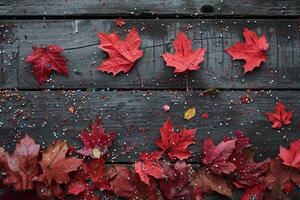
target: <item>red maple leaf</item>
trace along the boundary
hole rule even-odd
[[[125,19],[122,19],[121,17],[117,19],[114,20],[116,21],[114,21],[116,26],[121,27],[125,25],[127,23],[123,20]]]
[[[250,95],[246,94],[248,95],[244,95],[240,97],[241,103],[242,104],[249,104],[251,100],[251,99]]]
[[[159,199],[157,196],[157,191],[155,182],[151,181],[149,185],[146,184],[141,181],[139,176],[135,173],[134,173],[126,167],[121,165],[113,165],[108,171],[108,179],[114,193],[119,196],[125,198],[129,200],[144,199],[151,200],[155,200]]]
[[[284,147],[281,147],[280,145],[280,150],[279,157],[283,160],[283,164],[287,166],[293,167],[299,169],[300,167],[300,139],[298,139],[290,144],[290,148],[289,150]]]
[[[17,144],[14,152],[12,156],[10,156],[5,152],[1,152],[2,156],[1,161],[6,169],[7,176],[5,180],[4,179],[4,184],[9,185],[13,185],[16,191],[26,190],[29,189],[33,189],[33,178],[38,175],[39,169],[37,163],[39,156],[40,145],[35,144],[34,140],[27,135]]]
[[[178,134],[175,132],[172,124],[170,120],[168,118],[166,121],[160,129],[161,137],[161,138],[156,139],[155,143],[165,152],[167,152],[168,155],[171,160],[178,158],[179,160],[183,160],[188,158],[193,154],[188,150],[188,146],[195,143],[195,133],[197,132],[197,128],[195,129],[181,129]]]
[[[263,181],[267,183],[267,187],[271,190],[272,190],[270,196],[274,199],[288,199],[283,197],[287,196],[282,192],[286,192],[287,188],[287,186],[290,187],[295,184],[299,187],[300,187],[300,176],[299,172],[295,169],[284,166],[279,158],[276,158],[271,160],[270,164],[270,168],[268,173],[265,179]]]
[[[205,49],[203,48],[199,48],[193,52],[192,47],[192,42],[184,33],[180,31],[177,37],[173,43],[174,48],[175,50],[175,54],[171,54],[167,53],[163,54],[162,55],[167,65],[171,67],[175,67],[175,69],[174,73],[180,73],[184,72],[188,70],[196,70],[200,69],[199,64],[200,63],[205,60],[204,59]]]
[[[33,51],[32,53],[25,58],[25,62],[33,65],[32,69],[33,75],[34,73],[35,78],[40,85],[49,78],[50,75],[52,70],[57,72],[58,74],[62,74],[66,76],[68,75],[68,68],[66,63],[64,59],[60,54],[63,50],[64,49],[57,45],[51,45],[44,48],[40,47],[32,47]]]
[[[49,185],[41,182],[37,182],[35,188],[36,191],[38,195],[40,200],[45,200],[60,199],[64,199],[65,195],[65,193],[62,188],[58,183],[54,182],[53,182]]]
[[[159,184],[160,190],[164,198],[164,199],[168,200],[183,199],[191,199],[189,200],[195,199],[194,197],[193,188],[191,184],[190,185],[189,174],[190,167],[183,161],[177,161],[174,166],[171,166],[167,164],[164,164],[163,167],[166,174],[165,175],[163,179],[160,179]]]
[[[100,119],[96,118],[93,122],[91,127],[91,131],[89,132],[85,130],[82,130],[80,134],[80,138],[81,140],[84,144],[84,148],[78,151],[77,152],[83,155],[88,156],[95,158],[95,156],[93,153],[94,150],[100,151],[100,155],[108,155],[109,151],[109,149],[112,145],[114,140],[115,140],[115,133],[111,132],[110,134],[105,133],[105,129],[102,127],[102,123]]]
[[[224,178],[218,175],[214,174],[210,171],[205,169],[202,169],[193,174],[192,178],[191,183],[194,187],[196,191],[200,191],[200,197],[204,196],[207,193],[214,191],[218,193],[226,196],[232,199],[232,191],[229,185],[225,180]]]
[[[267,113],[268,120],[273,123],[273,128],[280,128],[284,125],[289,125],[291,123],[291,119],[293,115],[293,112],[291,111],[286,112],[285,107],[281,101],[279,101],[276,106],[275,111],[275,113]]]
[[[138,173],[142,181],[148,185],[150,184],[150,180],[148,176],[151,176],[157,179],[159,179],[163,177],[164,173],[164,171],[162,167],[159,162],[159,160],[162,156],[163,152],[155,151],[154,151],[150,153],[143,152],[140,157],[140,161],[135,163],[134,165],[135,169],[135,172]]]
[[[92,183],[94,182],[87,181],[87,176],[89,176],[86,171],[81,168],[79,170],[72,174],[72,179],[68,185],[68,193],[74,195],[78,197],[75,199],[82,200],[99,200],[98,196],[97,196],[95,191],[98,189],[97,184]],[[100,160],[94,160],[98,162]],[[95,171],[94,174],[98,172],[96,171]]]
[[[58,141],[53,145],[49,146],[45,152],[43,152],[42,156],[42,160],[40,161],[40,165],[42,169],[43,173],[39,178],[38,176],[38,180],[45,183],[49,185],[51,185],[52,181],[55,180],[58,184],[67,183],[70,181],[69,173],[73,171],[76,171],[81,164],[82,164],[82,160],[74,157],[66,158],[66,154],[68,150],[68,147],[66,143],[62,141]]]
[[[266,191],[266,185],[265,183],[261,183],[253,187],[246,190],[243,194],[241,198],[241,200],[253,200],[251,199],[259,200],[263,200],[265,189]]]
[[[112,73],[114,77],[116,75],[122,71],[126,73],[131,69],[134,64],[134,62],[143,56],[143,51],[139,49],[141,44],[141,39],[138,34],[134,26],[127,35],[125,40],[121,41],[119,35],[114,32],[110,34],[98,33],[98,36],[101,42],[99,48],[105,51],[109,54],[109,58],[100,65],[97,69],[103,72]]]
[[[266,61],[266,57],[265,53],[269,46],[264,35],[260,37],[257,37],[256,33],[255,33],[250,30],[246,28],[244,28],[243,34],[245,39],[245,43],[238,42],[233,45],[225,50],[227,53],[233,57],[233,60],[242,59],[246,61],[244,65],[244,73],[250,72],[251,71],[255,68],[260,66],[261,62],[265,62]]]
[[[107,180],[106,174],[105,161],[103,157],[99,158],[101,159],[94,159],[87,163],[88,164],[83,164],[82,168],[83,168],[89,178],[96,184],[98,189],[101,190],[111,190],[111,188]]]
[[[260,162],[254,162],[254,153],[253,153],[247,149],[244,150],[239,153],[240,154],[230,158],[230,160],[236,165],[235,176],[236,181],[234,183],[237,188],[251,188],[258,184],[260,184],[265,177],[265,176],[269,169],[270,164],[270,160],[268,159],[264,161]]]
[[[216,146],[214,144],[212,140],[210,139],[206,139],[203,144],[202,149],[203,149],[203,153],[201,161],[205,164],[209,166],[209,167],[214,173],[219,174],[223,173],[228,174],[232,172],[236,169],[236,167],[233,163],[229,161],[229,158],[232,154],[236,146],[236,139],[232,139],[227,141],[223,141]]]
[[[201,118],[204,119],[208,119],[209,118],[209,114],[207,113],[202,113]]]
[[[251,188],[258,184],[260,184],[263,179],[264,179],[264,176],[269,169],[269,159],[266,160],[261,162],[254,162],[254,156],[255,154],[250,150],[251,145],[249,142],[249,138],[245,135],[239,130],[236,133],[236,142],[235,146],[236,146],[233,152],[229,158],[228,161],[232,163],[236,166],[234,173],[236,181],[234,183],[237,188]],[[233,139],[227,138],[225,138],[224,141],[228,141]]]

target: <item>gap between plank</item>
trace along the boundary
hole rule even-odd
[[[105,91],[109,92],[120,91],[186,91],[186,88],[94,88],[90,87],[92,88],[0,88],[0,91],[23,91],[27,92],[28,91],[42,91],[40,92],[47,91],[63,91],[61,90],[68,91],[84,91],[82,92],[91,91]],[[300,91],[300,88],[218,88],[218,87],[214,89],[218,89],[220,92],[233,91],[243,91],[247,90],[254,91],[259,91],[263,90],[270,91]],[[189,88],[188,92],[199,91],[204,91],[211,88]]]
[[[158,15],[148,14],[147,13],[138,15],[127,15],[123,13],[114,13],[113,15],[109,14],[81,14],[75,15],[77,14],[69,15],[0,15],[0,20],[38,20],[36,19],[45,20],[52,20],[81,19],[115,19],[120,17],[124,19],[298,19],[300,15],[215,15],[211,14],[207,15],[203,15],[181,14],[162,14]]]

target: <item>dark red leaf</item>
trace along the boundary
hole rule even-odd
[[[49,146],[45,152],[43,152],[42,156],[42,160],[40,161],[40,165],[42,169],[43,173],[39,178],[38,176],[38,180],[45,183],[49,185],[51,185],[52,181],[54,180],[58,183],[62,184],[63,183],[67,183],[70,181],[69,174],[71,172],[76,171],[81,164],[82,164],[82,160],[74,157],[66,158],[66,154],[68,150],[68,147],[66,143],[62,141],[58,141],[53,145]]]
[[[51,71],[55,71],[59,74],[61,74],[67,76],[68,74],[68,68],[66,63],[64,59],[60,54],[63,50],[64,49],[57,45],[51,45],[44,48],[40,47],[32,47],[33,51],[32,53],[25,58],[25,62],[29,63],[33,65],[32,70],[36,80],[37,80],[38,84],[41,84],[48,79],[51,73]]]
[[[2,151],[2,159],[1,160],[5,162],[4,165],[6,168],[7,176],[4,183],[8,185],[13,185],[16,191],[26,190],[29,189],[33,189],[33,179],[37,176],[39,171],[38,164],[40,145],[35,144],[34,140],[27,135],[21,140],[19,144],[17,144],[13,155],[10,156]],[[3,157],[6,157],[6,161]]]
[[[47,185],[41,182],[38,182],[35,188],[40,200],[53,200],[57,198],[60,199],[64,199],[65,195],[65,193],[59,184],[55,182],[52,182],[51,185]]]
[[[291,123],[291,119],[293,115],[293,112],[291,111],[286,112],[285,109],[285,107],[281,101],[280,100],[277,104],[275,111],[275,113],[267,113],[268,120],[273,123],[273,128],[280,128],[284,125],[289,125]]]
[[[78,151],[78,153],[79,153],[86,156],[90,156],[94,158],[100,158],[100,156],[105,155],[103,156],[108,155],[109,151],[109,149],[112,145],[115,139],[115,133],[108,133],[110,134],[105,133],[105,129],[102,127],[102,123],[100,119],[96,118],[92,124],[90,133],[89,131],[83,130],[81,131],[80,136],[81,141],[84,143],[84,148]],[[95,150],[100,153],[99,155],[95,155]]]
[[[140,162],[137,162],[134,164],[135,170],[136,173],[139,174],[141,181],[142,181],[148,185],[150,184],[150,180],[148,176],[151,176],[157,179],[159,179],[163,177],[164,173],[164,171],[162,167],[159,162],[159,160],[162,156],[163,152],[155,151],[154,151],[150,153],[143,152],[140,157]]]
[[[99,190],[111,190],[111,188],[107,180],[106,174],[105,161],[102,156],[100,159],[94,159],[92,160],[88,163],[83,165],[83,169],[84,169],[88,176],[97,186]]]
[[[266,184],[264,183],[262,183],[257,185],[252,188],[247,189],[243,194],[241,198],[241,200],[263,200],[264,194],[266,188]]]
[[[200,190],[200,194],[197,195],[201,196],[201,193],[205,194],[211,192],[209,191],[213,191],[226,196],[230,198],[232,198],[232,191],[229,185],[221,176],[214,174],[209,171],[201,169],[202,170],[197,171],[192,177],[192,184],[198,192],[198,194]]]
[[[88,176],[89,176],[86,171],[82,168],[79,169],[79,170],[74,173],[72,173],[72,179],[68,185],[68,193],[76,196],[75,200],[100,200],[95,191],[98,189],[98,185],[91,182],[87,180]]]
[[[178,161],[174,166],[174,167],[167,164],[163,165],[165,173],[166,173],[165,178],[159,180],[159,184],[160,190],[164,199],[169,200],[176,200],[187,199],[191,200],[195,199],[195,196],[192,185],[190,183],[189,177],[189,173],[190,167],[183,161]]]
[[[228,174],[232,172],[236,169],[236,167],[233,163],[228,160],[236,146],[236,139],[232,139],[227,141],[223,141],[219,144],[216,147],[211,139],[206,139],[203,144],[203,153],[201,161],[205,164],[209,166],[209,167],[214,173],[219,174],[223,173]]]
[[[109,169],[108,175],[109,179],[109,182],[115,194],[121,197],[123,197],[129,200],[143,199],[152,200],[158,200],[157,191],[155,183],[152,181],[150,181],[150,185],[145,184],[140,180],[139,176],[131,171],[126,167],[121,165],[115,165]]]
[[[286,191],[287,184],[291,184],[288,182],[291,182],[295,184],[299,187],[300,187],[300,174],[295,169],[282,165],[281,160],[278,158],[271,160],[270,165],[270,169],[264,181],[265,182],[266,182],[269,189],[272,190],[271,195],[277,197],[285,197],[285,194],[281,191]]]
[[[183,160],[188,158],[191,156],[191,152],[188,150],[188,146],[195,143],[195,134],[197,131],[197,129],[181,129],[178,134],[175,132],[172,124],[168,118],[166,121],[160,129],[161,137],[161,138],[156,139],[156,143],[163,151],[167,153],[170,159],[173,160],[176,158],[180,159],[178,160]]]

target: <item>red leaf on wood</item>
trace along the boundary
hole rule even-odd
[[[73,171],[76,171],[81,164],[82,164],[82,160],[74,157],[66,158],[66,154],[68,150],[68,147],[66,143],[62,141],[58,141],[53,145],[49,146],[45,152],[43,152],[42,156],[42,160],[40,161],[40,165],[42,169],[43,173],[38,179],[38,180],[43,182],[49,185],[51,185],[52,181],[55,180],[58,184],[67,183],[71,180],[68,174]]]
[[[68,185],[68,193],[76,196],[77,197],[73,199],[80,200],[100,200],[97,194],[96,195],[96,190],[98,190],[98,185],[92,182],[87,180],[88,175],[89,176],[85,170],[82,169],[84,168],[80,168],[79,170],[74,173],[71,174],[72,179]],[[97,169],[96,171],[93,173],[97,173]],[[96,160],[94,161],[98,161],[100,160]]]
[[[57,198],[60,199],[64,199],[65,195],[65,193],[62,188],[58,183],[54,182],[53,182],[49,185],[45,184],[41,182],[37,182],[35,188],[40,200],[52,200]]]
[[[250,150],[251,145],[249,142],[249,138],[245,135],[239,130],[236,133],[236,146],[233,152],[229,158],[229,162],[233,163],[236,167],[234,173],[236,181],[234,183],[237,188],[249,188],[261,183],[264,178],[264,176],[268,170],[269,168],[269,159],[266,160],[262,162],[254,162],[254,153]],[[224,141],[228,141],[233,139],[227,138],[225,138]]]
[[[89,181],[87,181],[87,177],[89,176],[86,171],[81,168],[79,170],[74,173],[72,173],[72,179],[68,185],[68,193],[76,196],[78,200],[99,200],[99,199],[95,192],[98,189],[97,184],[95,184]],[[98,161],[100,160],[96,160],[94,161]],[[93,173],[96,173],[97,169],[96,171]]]
[[[87,188],[88,183],[87,182],[87,176],[88,176],[85,171],[84,171],[82,167],[78,169],[79,170],[72,174],[70,183],[68,185],[68,193],[73,195],[77,195],[85,191]],[[84,166],[84,163],[83,164]]]
[[[266,184],[264,183],[262,183],[257,185],[252,188],[247,189],[243,194],[241,198],[241,200],[254,200],[252,199],[259,200],[263,200],[264,194],[266,188]]]
[[[83,165],[83,168],[87,174],[90,179],[95,183],[96,183],[99,190],[111,190],[111,188],[107,180],[106,174],[105,161],[102,156],[100,159],[94,159],[92,160],[88,163]]]
[[[188,146],[195,143],[195,134],[198,128],[194,129],[181,129],[178,134],[175,132],[172,124],[168,118],[166,121],[160,129],[161,134],[161,138],[156,139],[156,143],[163,151],[167,153],[170,159],[173,160],[176,158],[180,159],[178,160],[183,160],[188,158],[193,154],[188,150]]]
[[[78,151],[77,152],[83,155],[88,156],[95,158],[95,155],[93,155],[93,150],[98,149],[96,150],[100,151],[100,156],[103,155],[108,155],[109,151],[109,149],[112,145],[112,144],[115,139],[115,133],[108,133],[110,134],[105,133],[105,129],[102,127],[102,123],[100,119],[96,118],[93,122],[91,127],[91,131],[89,132],[85,130],[82,130],[80,134],[80,138],[81,140],[84,144],[84,148]]]
[[[275,113],[267,113],[268,120],[273,123],[273,128],[280,128],[284,125],[289,125],[291,123],[291,119],[293,115],[293,112],[291,111],[286,112],[285,107],[281,101],[279,101],[276,106],[275,111]]]
[[[209,167],[214,173],[219,174],[223,173],[228,174],[232,172],[236,169],[236,167],[233,163],[228,160],[236,146],[236,139],[232,139],[227,141],[223,141],[216,146],[214,144],[212,140],[207,138],[204,142],[202,147],[203,151],[203,155],[201,161],[205,164],[209,166]]]
[[[244,69],[244,73],[250,72],[251,71],[255,68],[260,66],[261,62],[265,62],[266,61],[266,57],[265,53],[268,48],[269,48],[269,44],[268,44],[265,36],[257,37],[256,33],[255,33],[250,30],[246,28],[244,28],[243,34],[245,39],[245,43],[238,42],[233,45],[225,50],[227,53],[233,57],[233,60],[241,59],[245,60]]]
[[[123,197],[129,200],[143,199],[152,200],[156,200],[158,199],[157,195],[157,191],[155,183],[152,181],[150,181],[150,185],[145,184],[140,180],[139,176],[128,169],[127,167],[119,165],[114,165],[116,166],[111,167],[108,172],[109,182],[115,194],[121,197]]]
[[[230,198],[232,198],[232,191],[230,187],[223,178],[210,172],[211,171],[202,170],[200,170],[193,175],[192,184],[195,188],[206,193],[210,191],[214,191],[218,193],[226,196]]]
[[[294,183],[291,181],[287,181],[287,182],[283,184],[282,189],[282,191],[286,193],[286,194],[290,194],[292,191],[294,187]]]
[[[77,182],[71,182],[69,185],[68,190],[69,194],[77,195],[83,192],[84,190],[85,192],[86,186],[84,183],[85,182],[79,181],[75,181]]]
[[[235,177],[236,181],[234,183],[237,188],[250,188],[255,186],[256,185],[261,183],[265,177],[265,176],[269,169],[270,163],[269,165],[270,160],[268,159],[264,161],[260,162],[254,162],[253,159],[254,155],[253,153],[246,150],[245,149],[244,154],[243,156],[242,152],[239,157],[235,157],[235,161],[234,163],[236,164],[237,168],[235,172]]]
[[[208,119],[209,118],[209,114],[207,113],[202,113],[201,118],[204,119]]]
[[[64,59],[60,54],[63,50],[64,49],[57,45],[51,45],[44,48],[40,47],[32,47],[33,51],[32,53],[25,58],[25,62],[33,65],[32,70],[36,80],[37,80],[38,84],[41,84],[48,79],[50,75],[52,70],[57,72],[58,74],[62,74],[66,76],[68,75],[68,68],[66,63]]]
[[[281,160],[278,158],[271,160],[270,165],[270,169],[264,181],[265,182],[267,183],[267,187],[271,190],[270,198],[268,199],[287,199],[285,194],[282,192],[286,189],[286,185],[288,182],[292,182],[295,184],[299,187],[300,187],[300,176],[299,172],[295,169],[282,165]]]
[[[116,75],[122,71],[126,73],[133,67],[134,63],[138,59],[143,56],[143,51],[139,49],[141,44],[141,39],[138,34],[134,26],[127,35],[124,41],[122,41],[117,33],[106,34],[104,33],[99,33],[98,36],[101,42],[99,48],[105,51],[109,54],[109,58],[100,65],[97,69],[103,72],[112,73],[114,77]]]
[[[300,139],[298,139],[290,144],[290,149],[288,150],[287,148],[283,147],[280,146],[280,150],[279,157],[283,160],[283,164],[287,166],[290,166],[299,169],[300,167]]]
[[[165,178],[159,180],[159,184],[160,190],[164,199],[169,200],[189,199],[190,200],[195,199],[195,194],[194,194],[192,185],[190,183],[189,177],[189,173],[190,167],[183,161],[179,161],[175,163],[174,167],[170,166],[171,165],[165,164],[163,165],[165,173]]]
[[[119,18],[114,20],[116,26],[121,27],[125,25],[127,23],[123,20],[125,19]]]
[[[4,167],[6,168],[7,176],[3,183],[9,185],[13,185],[16,191],[26,190],[29,189],[33,189],[33,178],[38,175],[39,169],[37,163],[39,155],[40,145],[35,144],[34,140],[27,135],[16,145],[15,150],[12,156],[9,156],[6,152],[2,152],[1,161],[4,162]]]
[[[174,73],[180,73],[184,72],[188,70],[197,70],[200,68],[198,64],[204,61],[205,48],[199,48],[193,52],[192,47],[192,42],[184,33],[180,31],[177,37],[173,43],[173,45],[175,50],[175,54],[170,54],[168,53],[162,54],[167,66],[174,67],[175,67],[175,69]]]
[[[245,136],[241,130],[237,130],[236,135],[236,150],[238,151],[244,148],[247,148],[251,146],[250,141],[250,140],[246,135]]]
[[[163,152],[156,151],[149,153],[143,152],[140,157],[140,162],[137,162],[134,164],[135,170],[136,173],[139,174],[141,181],[142,181],[148,185],[150,185],[150,180],[148,176],[151,176],[157,179],[159,179],[163,177],[164,173],[164,171],[162,167],[159,162],[159,160],[162,156]]]

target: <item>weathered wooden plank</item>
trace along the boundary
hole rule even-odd
[[[224,91],[217,95],[205,95],[201,92],[159,91],[114,91],[109,92],[99,91],[19,91],[1,91],[0,117],[1,127],[0,144],[8,149],[12,149],[16,141],[26,133],[31,136],[44,147],[58,138],[67,140],[69,144],[79,147],[81,143],[78,137],[80,130],[87,128],[96,116],[102,117],[104,125],[107,131],[113,131],[117,132],[117,138],[111,152],[110,162],[132,162],[138,159],[139,152],[158,149],[153,141],[160,136],[159,129],[168,117],[173,121],[176,129],[183,127],[193,128],[198,127],[199,129],[196,135],[197,143],[190,148],[195,154],[189,161],[198,162],[200,154],[200,145],[204,138],[211,137],[215,142],[219,142],[226,136],[233,136],[238,128],[249,136],[252,142],[258,149],[258,156],[264,157],[277,155],[279,146],[289,144],[284,137],[289,141],[299,138],[299,106],[300,91],[254,91],[250,92],[242,91]],[[273,129],[265,116],[265,112],[273,112],[278,99],[282,99],[288,110],[295,110],[292,124],[280,130]],[[193,120],[187,121],[183,120],[183,112],[194,105],[198,113]],[[252,100],[249,104],[240,104],[240,96],[249,94]],[[165,113],[162,109],[163,104],[169,104],[171,108],[170,112]],[[205,120],[200,117],[203,112],[209,113],[209,119]],[[74,114],[67,110],[72,105],[78,111]]]
[[[262,15],[267,16],[280,15],[284,16],[291,15],[300,15],[300,2],[296,0],[267,0],[263,1],[255,0],[223,0],[156,0],[149,1],[145,0],[128,0],[124,1],[114,0],[61,0],[46,0],[42,1],[38,0],[9,0],[0,0],[0,15],[5,16],[30,16],[34,15],[45,16],[79,16],[89,16],[93,15],[104,16],[113,16],[117,15],[134,16],[147,15],[145,16],[166,15],[204,16],[211,15]]]
[[[32,51],[30,46],[58,44],[67,50],[62,55],[67,59],[70,72],[69,78],[53,74],[50,82],[43,85],[39,88],[135,88],[154,89],[171,88],[182,89],[186,88],[186,75],[174,75],[172,68],[166,67],[160,55],[164,52],[174,51],[171,43],[178,32],[188,30],[187,34],[194,40],[193,48],[205,47],[207,51],[202,69],[189,73],[189,87],[195,89],[212,87],[227,88],[300,88],[300,40],[297,20],[282,19],[234,20],[230,19],[218,20],[206,20],[196,19],[192,20],[127,20],[127,25],[123,28],[117,28],[111,20],[72,20],[58,21],[54,20],[14,21],[1,21],[3,54],[16,59],[1,59],[2,71],[9,76],[0,83],[0,88],[11,88],[28,89],[37,88],[37,84],[33,77],[30,66],[24,62],[24,57]],[[136,25],[143,40],[142,48],[145,54],[128,74],[120,74],[115,77],[95,70],[107,58],[107,54],[97,47],[99,43],[96,32],[106,32],[119,31],[123,36],[132,25]],[[243,41],[242,31],[244,27],[249,27],[259,34],[265,33],[270,45],[267,62],[250,74],[243,75],[243,61],[232,61],[231,57],[223,51],[237,41]],[[3,68],[7,63],[11,64],[9,68]]]

